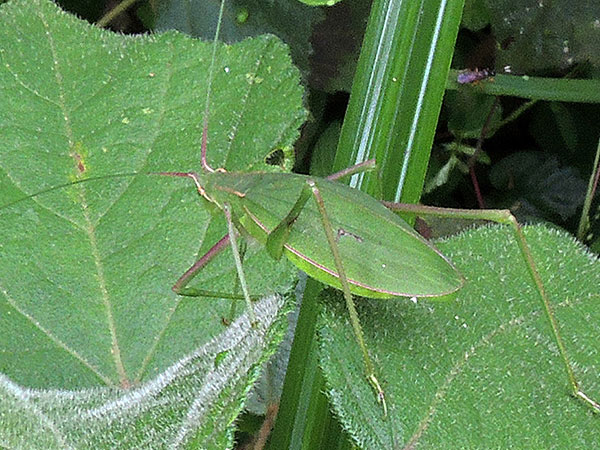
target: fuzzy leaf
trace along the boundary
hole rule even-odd
[[[600,422],[588,406],[570,396],[567,376],[550,328],[511,233],[504,227],[482,227],[441,242],[438,248],[448,255],[467,279],[465,287],[454,298],[407,300],[360,300],[359,310],[369,348],[387,396],[389,415],[385,420],[374,394],[365,380],[361,356],[348,322],[340,320],[344,311],[343,301],[327,302],[322,329],[322,361],[330,388],[329,395],[345,427],[363,449],[479,447],[484,443],[487,448],[593,448],[598,445]],[[576,374],[588,395],[600,399],[600,361],[598,323],[600,319],[600,266],[598,261],[565,233],[541,226],[526,227],[526,235],[552,303]]]
[[[540,152],[517,152],[501,160],[494,165],[490,173],[490,180],[496,189],[508,193],[504,197],[504,203],[501,207],[515,206],[515,214],[522,220],[532,220],[538,217],[564,221],[573,216],[582,205],[585,197],[586,187],[586,182],[581,176],[576,168],[569,166],[562,166],[557,157]]]
[[[270,296],[256,304],[257,325],[253,326],[245,314],[223,332],[191,354],[184,357],[156,377],[130,389],[102,387],[71,391],[51,389],[41,390],[23,388],[0,374],[0,409],[2,416],[0,423],[0,438],[4,445],[15,448],[230,448],[233,443],[232,418],[236,417],[244,400],[247,388],[255,380],[261,365],[273,351],[285,328],[285,320],[279,313],[284,301],[280,296]]]

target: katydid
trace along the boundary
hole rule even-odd
[[[517,221],[509,210],[470,210],[448,209],[377,201],[366,194],[331,180],[295,174],[267,173],[230,173],[222,169],[214,170],[206,163],[206,126],[203,132],[202,161],[203,172],[162,172],[161,175],[192,178],[201,196],[224,210],[229,228],[228,236],[231,243],[240,282],[248,307],[249,318],[253,317],[252,306],[235,243],[235,227],[242,235],[249,235],[265,245],[270,255],[278,259],[283,253],[299,268],[315,279],[342,290],[355,336],[362,351],[367,378],[376,391],[385,411],[385,399],[368,352],[351,294],[374,298],[390,298],[395,296],[433,297],[447,295],[460,289],[464,280],[448,260],[401,219],[386,208],[415,214],[490,220],[511,226],[551,326],[564,363],[573,394],[600,413],[600,405],[581,390],[575,376],[546,293],[528,246]],[[195,274],[216,254],[225,247],[228,241],[224,238],[188,270],[173,287],[176,293],[194,295],[193,290],[187,292],[185,287]],[[361,170],[366,167],[355,167],[333,175],[333,179]]]
[[[249,317],[254,320],[251,302],[235,241],[235,227],[242,235],[249,235],[265,245],[271,256],[279,258],[283,253],[298,267],[312,277],[331,286],[342,289],[350,315],[355,335],[362,351],[368,378],[383,402],[383,393],[375,376],[374,369],[366,348],[352,298],[352,294],[376,298],[390,298],[396,296],[439,296],[453,293],[463,285],[463,279],[453,266],[430,244],[420,236],[404,221],[367,194],[330,180],[295,174],[267,173],[229,173],[222,169],[214,170],[206,163],[206,126],[203,132],[202,157],[203,172],[161,172],[167,176],[188,177],[193,180],[200,195],[223,210],[227,219],[231,243],[241,287],[248,306]],[[223,238],[212,250],[189,269],[173,286],[176,293],[187,294],[184,287],[209,259],[225,247],[226,242]]]
[[[356,339],[361,349],[367,377],[386,413],[385,397],[369,355],[351,294],[374,298],[390,298],[395,296],[424,297],[442,296],[458,291],[465,280],[445,257],[418,234],[405,222],[387,209],[413,212],[417,214],[490,220],[511,226],[551,327],[565,367],[573,395],[600,413],[600,405],[581,390],[575,376],[545,289],[524,236],[516,219],[508,210],[486,210],[476,211],[425,207],[384,202],[385,206],[368,195],[333,181],[344,176],[372,168],[369,161],[336,173],[325,179],[294,174],[230,173],[223,168],[213,169],[207,162],[207,138],[209,103],[216,48],[224,4],[222,0],[210,69],[201,148],[201,172],[160,172],[161,175],[192,178],[201,196],[224,211],[228,224],[228,234],[183,274],[172,289],[181,295],[195,295],[194,289],[186,289],[187,284],[207,262],[231,242],[239,281],[247,304],[249,319],[254,320],[252,306],[235,240],[235,228],[244,236],[250,235],[264,245],[271,256],[278,259],[283,253],[299,268],[315,279],[342,290]]]
[[[545,289],[524,236],[516,219],[508,210],[474,211],[425,207],[378,201],[364,193],[333,181],[344,176],[373,168],[374,162],[367,161],[332,175],[326,179],[293,174],[231,173],[222,168],[214,169],[207,162],[207,137],[210,94],[215,62],[215,53],[224,6],[223,0],[214,39],[213,55],[210,68],[201,149],[201,172],[160,172],[161,175],[192,178],[201,196],[224,211],[228,225],[228,234],[182,275],[172,288],[177,294],[196,295],[197,291],[186,287],[191,280],[211,259],[231,242],[240,285],[246,301],[250,321],[254,320],[252,306],[235,240],[235,228],[244,236],[251,236],[265,246],[269,254],[278,260],[283,253],[299,268],[317,280],[342,290],[355,337],[361,349],[367,379],[376,392],[386,415],[387,409],[383,390],[376,377],[351,294],[374,298],[390,298],[395,296],[424,297],[442,296],[458,291],[465,280],[444,256],[418,234],[405,222],[387,209],[411,212],[417,214],[490,220],[511,226],[551,327],[565,367],[573,395],[600,413],[600,405],[581,390],[575,376]]]

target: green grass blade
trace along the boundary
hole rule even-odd
[[[319,310],[317,302],[323,285],[316,281],[308,278],[304,291],[302,307],[299,315],[282,394],[276,423],[271,435],[269,443],[269,449],[308,449],[317,447],[317,442],[328,437],[331,432],[329,428],[332,421],[327,400],[323,392],[324,382],[322,374],[318,364],[318,344],[315,338],[317,317]]]
[[[498,74],[491,78],[475,84],[470,84],[461,88],[466,89],[472,89],[484,94],[500,96],[511,96],[536,100],[584,103],[600,103],[600,80],[596,79],[585,80],[562,78],[551,78]],[[453,91],[462,87],[457,81],[458,70],[450,70],[447,88]]]
[[[392,0],[383,0],[374,2],[354,81],[350,102],[343,125],[335,160],[334,171],[371,158],[377,158],[380,180],[373,174],[354,176],[352,184],[369,193],[389,199],[400,199],[405,202],[417,202],[420,197],[443,95],[463,5],[462,1],[441,2],[432,0],[408,3]],[[331,397],[341,394],[336,389],[336,382],[342,382],[326,370]],[[356,439],[356,428],[336,409],[337,415],[341,417],[344,428]],[[364,386],[364,368],[351,367],[352,376],[362,377]],[[393,435],[400,432],[391,428],[388,435],[392,435],[388,448],[392,448],[397,440]],[[331,357],[328,353],[333,348],[322,349],[321,357],[324,361]],[[377,367],[380,355],[368,344]],[[345,395],[355,395],[351,390],[346,390]],[[376,396],[372,395],[369,406]],[[339,314],[348,314],[340,309]],[[375,371],[379,378],[379,367]],[[351,346],[358,350],[352,341]],[[350,386],[344,381],[343,386]]]
[[[401,181],[415,187],[411,190],[418,193],[411,201],[419,200],[425,171],[445,85],[446,79],[462,8],[462,2],[439,3],[429,2],[422,6],[426,16],[422,16],[418,3],[406,8],[407,4],[394,0],[381,0],[373,4],[368,26],[353,86],[349,108],[345,118],[333,172],[376,156],[386,182],[383,190],[390,199],[397,189],[402,170],[407,170],[410,175]],[[401,145],[388,137],[398,134],[421,150],[417,164],[412,157],[408,159],[408,164],[400,168],[395,159],[389,156]],[[415,113],[414,103],[419,104],[421,114],[412,124],[424,131],[412,137],[406,115],[413,117]],[[360,185],[360,189],[379,196],[381,190],[367,174],[367,182],[354,185]],[[310,408],[300,412],[302,418],[320,416],[320,404],[313,404]],[[305,429],[292,431],[293,422],[287,421],[287,430],[281,430],[283,422],[276,424],[275,433],[303,433]],[[419,83],[413,72],[413,65],[421,66],[421,73],[428,73],[427,83]],[[292,372],[301,368],[291,363],[288,370]],[[300,322],[298,328],[314,326]],[[413,108],[403,105],[409,98]],[[282,399],[282,408],[286,408],[285,395]],[[418,85],[422,91],[414,91]],[[431,28],[431,21],[437,25]],[[364,375],[364,368],[358,372]]]
[[[376,174],[365,174],[364,179],[355,177],[353,184],[370,193],[385,199],[410,203],[419,201],[444,91],[461,15],[463,2],[459,0],[442,1],[436,0],[424,0],[417,2],[403,2],[395,0],[382,0],[374,3],[352,89],[350,102],[343,125],[333,170],[337,170],[375,157],[381,170],[382,186],[378,186]]]

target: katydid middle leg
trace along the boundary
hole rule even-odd
[[[540,276],[531,252],[518,221],[509,210],[475,210],[448,208],[441,208],[409,204],[402,204],[384,201],[383,204],[391,210],[405,212],[416,215],[425,216],[425,215],[445,218],[456,217],[475,220],[486,220],[510,226],[520,250],[521,254],[526,262],[529,274],[535,286],[561,355],[573,395],[587,404],[595,412],[600,413],[600,403],[590,397],[582,390],[575,376],[564,342],[560,333],[559,327],[543,283]]]
[[[253,308],[244,272],[243,271],[242,262],[236,240],[236,231],[233,220],[230,207],[228,204],[224,204],[223,207],[228,226],[229,240],[230,240],[238,277],[247,306],[249,317],[252,325],[256,325],[257,321]]]
[[[378,399],[384,409],[384,413],[387,417],[387,407],[383,390],[375,374],[375,369],[370,357],[364,340],[364,336],[350,289],[349,283],[345,272],[334,232],[326,210],[322,196],[314,180],[309,178],[299,197],[290,211],[275,229],[270,234],[267,241],[267,248],[270,254],[276,258],[282,254],[285,241],[296,219],[300,214],[311,196],[315,199],[322,221],[323,226],[330,249],[333,256],[337,273],[339,278],[354,334],[362,352],[366,375],[369,382],[376,392]],[[348,175],[348,171],[344,171],[343,175]]]
[[[327,213],[323,199],[317,186],[313,180],[309,179],[307,183],[311,190],[320,213],[327,240],[333,256],[345,301],[349,314],[352,327],[357,341],[361,349],[366,372],[366,376],[369,382],[377,394],[378,400],[382,405],[384,412],[384,416],[387,416],[387,407],[384,392],[375,374],[375,369],[368,352],[364,339],[364,335],[352,296],[349,283],[344,269],[342,260],[332,226]]]

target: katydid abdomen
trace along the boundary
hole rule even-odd
[[[335,234],[352,293],[366,297],[385,298],[396,296],[440,296],[454,292],[462,286],[463,278],[445,257],[400,218],[370,196],[337,182],[295,174],[247,173],[214,172],[203,175],[204,188],[208,196],[220,204],[230,204],[233,214],[256,239],[265,244],[269,233],[282,222],[299,198],[309,179],[313,180],[321,193]],[[319,211],[313,199],[309,199],[291,226],[284,247],[285,254],[295,265],[312,277],[334,287],[341,288],[332,254],[327,242]]]

